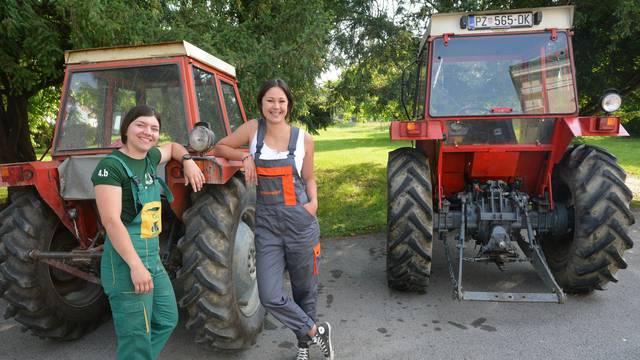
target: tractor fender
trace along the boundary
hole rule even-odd
[[[242,167],[242,161],[229,160],[222,158],[210,156],[193,156],[192,158],[200,168],[205,176],[205,184],[214,184],[219,185],[228,183],[231,179]],[[171,160],[165,167],[166,175],[166,182],[174,197],[174,201],[170,205],[171,209],[178,218],[183,222],[183,214],[189,203],[189,193],[192,191],[190,187],[185,186],[185,179],[181,163],[175,160]]]
[[[76,234],[75,228],[72,220],[69,214],[65,211],[64,200],[60,193],[58,168],[61,162],[56,160],[52,161],[42,162],[37,161],[21,163],[3,164],[0,168],[0,186],[14,187],[31,186],[35,187],[39,195],[44,201],[58,217],[62,223],[72,234]]]

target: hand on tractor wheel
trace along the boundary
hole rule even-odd
[[[132,281],[134,286],[135,293],[148,293],[152,291],[154,287],[152,278],[149,272],[142,263],[137,266],[133,267],[130,272]]]
[[[251,184],[253,185],[257,185],[257,176],[255,164],[254,160],[252,156],[247,156],[243,161],[245,177],[245,181],[247,185]]]
[[[201,190],[205,181],[205,178],[201,170],[193,160],[188,160],[183,162],[183,170],[185,178],[185,186],[191,185],[195,193]]]

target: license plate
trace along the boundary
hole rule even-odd
[[[468,30],[474,30],[504,28],[531,27],[533,26],[533,13],[515,13],[511,14],[485,15],[468,15]]]

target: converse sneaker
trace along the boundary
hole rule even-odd
[[[325,358],[332,360],[334,359],[334,351],[332,345],[330,334],[331,330],[330,324],[328,322],[324,322],[317,325],[317,332],[314,338],[314,343],[318,344]]]
[[[307,347],[298,347],[297,353],[296,360],[309,360],[309,348]]]

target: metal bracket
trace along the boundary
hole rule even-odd
[[[101,257],[102,253],[101,251],[83,250],[67,252],[45,252],[37,250],[31,250],[28,255],[33,259],[47,264],[53,267],[90,282],[100,285],[101,283],[100,279],[94,275],[78,268],[65,263],[56,259],[79,259],[87,261]]]
[[[92,283],[99,285],[101,285],[101,280],[94,275],[83,271],[75,267],[69,265],[57,260],[51,259],[43,258],[38,260],[51,266],[61,270]]]
[[[458,245],[459,252],[457,280],[452,267],[452,261],[446,239],[446,230],[440,230],[440,237],[443,241],[449,269],[450,277],[454,290],[454,297],[460,300],[483,301],[510,302],[546,302],[565,303],[566,297],[562,290],[555,280],[547,264],[541,249],[537,242],[533,232],[526,207],[527,205],[525,199],[517,199],[519,206],[523,212],[527,226],[528,236],[529,242],[517,241],[521,248],[546,286],[550,288],[552,292],[548,293],[520,293],[498,292],[464,291],[462,287],[464,255],[464,248],[466,224],[466,198],[463,194],[460,198],[462,203],[462,217]]]

